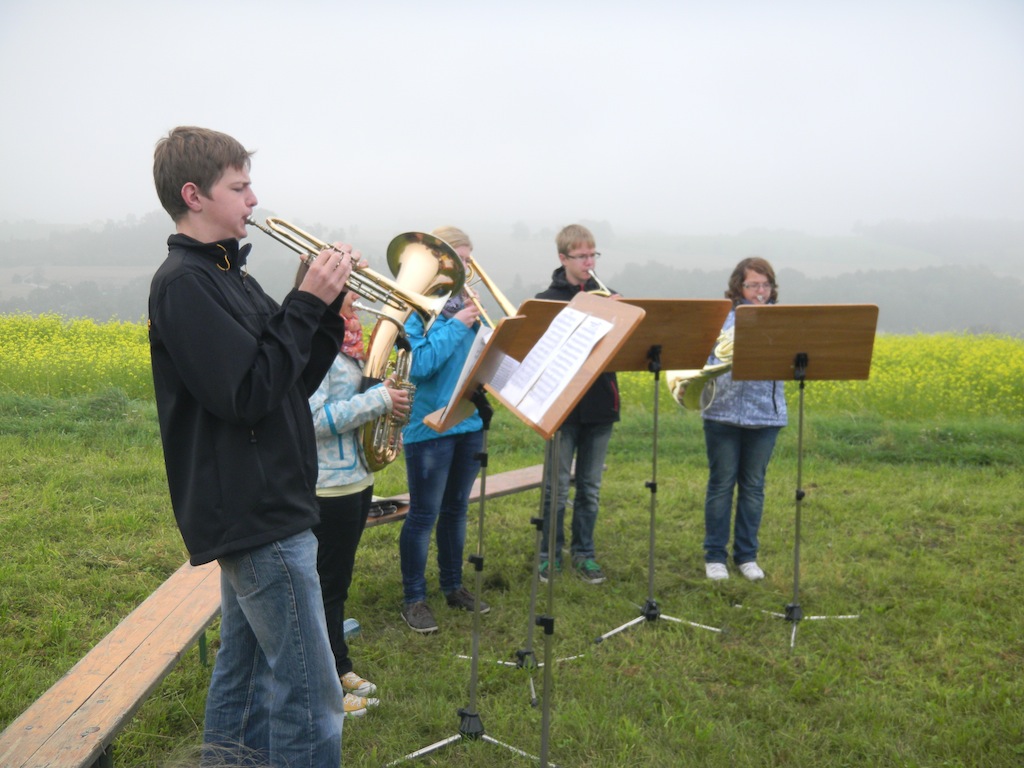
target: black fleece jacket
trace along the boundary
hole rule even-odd
[[[330,307],[311,294],[293,290],[279,307],[243,269],[251,245],[240,248],[237,239],[204,244],[178,233],[168,239],[168,257],[153,277],[149,299],[149,336],[155,392],[171,500],[178,525],[194,566],[279,540],[308,529],[320,521],[315,493],[317,473],[315,440],[308,400],[334,361],[345,332],[339,313],[341,296]]]
[[[601,373],[563,423],[595,424],[612,423],[620,421],[620,403],[616,377],[614,373]],[[535,298],[540,299],[562,301],[570,301],[583,290],[591,291],[600,287],[591,277],[584,286],[576,286],[569,283],[565,275],[565,268],[560,266],[552,273],[552,281],[548,289],[538,294]]]

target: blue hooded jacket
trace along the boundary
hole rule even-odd
[[[423,423],[424,417],[437,410],[445,407],[452,395],[475,338],[478,325],[468,329],[459,319],[439,315],[426,335],[421,318],[414,312],[405,324],[406,334],[411,347],[412,361],[409,378],[416,387],[410,421],[403,431],[403,439],[406,444],[416,443],[441,437],[478,431],[483,428],[482,420],[477,412],[444,433],[438,433]]]

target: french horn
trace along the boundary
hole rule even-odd
[[[701,369],[666,371],[666,382],[676,401],[687,410],[702,411],[713,402],[717,378],[731,369],[732,364],[734,337],[734,328],[729,328],[718,336],[712,355],[722,362],[706,365]],[[707,389],[707,398],[703,397]]]

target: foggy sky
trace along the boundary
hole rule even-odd
[[[843,235],[859,222],[970,217],[1024,218],[1024,3],[1017,0],[893,0],[883,2],[632,0],[628,2],[353,2],[338,0],[149,3],[112,1],[2,0],[0,10],[0,219],[84,223],[143,215],[159,209],[151,173],[153,144],[176,124],[197,124],[228,132],[256,151],[251,174],[261,206],[287,217],[351,228],[426,229],[449,223],[464,227],[557,226],[577,220],[607,221],[618,231],[656,230],[692,234],[737,232],[749,226]]]

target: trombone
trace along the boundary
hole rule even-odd
[[[471,286],[478,283],[483,284],[494,298],[505,317],[511,317],[517,315],[517,309],[500,290],[490,277],[486,274],[481,265],[470,255],[465,262],[466,271],[465,292],[470,301],[479,309],[481,320],[492,329],[497,327],[484,308],[477,292]]]
[[[453,264],[439,270],[432,294],[426,295],[410,290],[368,268],[354,265],[346,286],[367,300],[381,303],[399,312],[416,311],[422,318],[425,328],[429,327],[441,312],[448,299],[462,288],[462,270]],[[247,222],[308,260],[315,259],[318,254],[331,246],[291,223],[280,218],[268,217],[264,226],[249,216]],[[441,261],[452,262],[452,258],[445,254]]]

